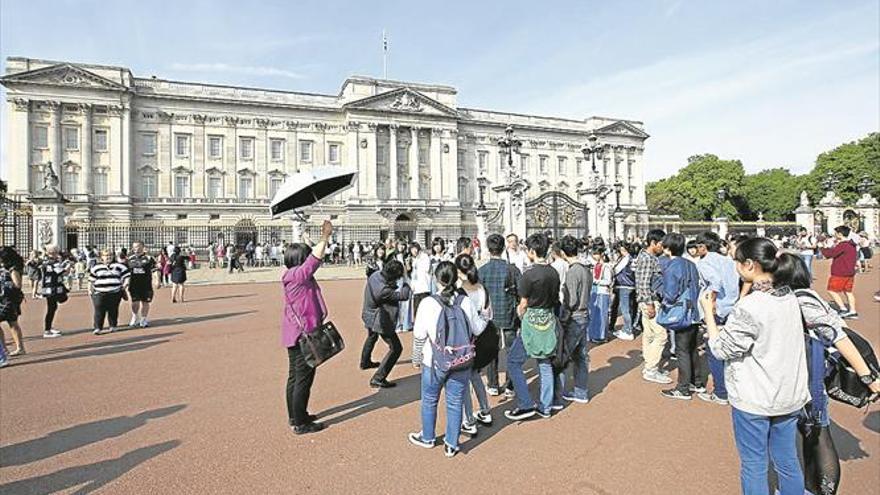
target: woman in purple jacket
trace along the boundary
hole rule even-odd
[[[284,260],[287,269],[282,278],[285,302],[281,325],[282,343],[287,349],[289,361],[289,372],[286,389],[286,396],[289,424],[295,434],[304,434],[323,430],[325,425],[317,421],[317,416],[308,414],[307,409],[312,384],[316,370],[306,364],[299,342],[302,336],[311,332],[322,323],[327,314],[327,309],[319,286],[314,276],[322,262],[327,244],[332,232],[332,223],[324,220],[321,231],[321,239],[313,248],[303,243],[290,244],[285,253]]]

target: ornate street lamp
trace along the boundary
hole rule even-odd
[[[588,142],[582,146],[581,150],[586,160],[591,161],[592,174],[597,174],[596,159],[602,160],[604,152],[605,145],[599,142],[595,133],[591,133],[588,137]]]
[[[621,212],[620,203],[620,195],[623,189],[623,185],[620,181],[619,176],[618,179],[613,186],[616,197],[615,215],[616,214]]]
[[[860,182],[858,183],[857,188],[858,192],[863,195],[869,193],[871,189],[875,186],[875,182],[871,177],[866,174],[862,178]]]
[[[505,137],[499,139],[497,145],[501,148],[502,152],[507,154],[507,161],[508,169],[507,173],[508,181],[508,185],[515,178],[519,177],[519,170],[513,166],[513,153],[521,153],[522,141],[514,137],[514,128],[509,124],[504,131]]]
[[[479,191],[479,203],[478,207],[481,211],[486,209],[484,201],[485,192],[490,180],[482,175],[477,178],[478,187]]]
[[[823,188],[827,191],[832,191],[836,188],[840,181],[835,176],[831,171],[828,171],[822,181]]]

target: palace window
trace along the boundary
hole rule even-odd
[[[157,137],[155,133],[145,133],[141,135],[142,137],[143,151],[143,155],[155,155],[157,146]]]
[[[223,198],[222,177],[217,176],[213,176],[208,178],[208,197],[212,199]]]
[[[239,157],[243,160],[252,160],[254,156],[254,139],[250,137],[241,137],[239,145],[240,149]]]
[[[313,141],[300,141],[300,161],[308,163],[312,162],[313,158]]]
[[[558,157],[558,175],[567,175],[567,161],[566,157]]]
[[[96,129],[94,132],[94,151],[101,152],[106,152],[108,149],[108,131],[105,129]]]
[[[273,198],[283,183],[283,179],[280,177],[271,177],[269,185],[269,194],[270,198]]]
[[[239,177],[239,186],[238,197],[241,199],[248,199],[253,197],[253,177],[243,177]]]
[[[177,157],[188,157],[190,150],[190,135],[178,134],[175,137],[175,153]]]
[[[190,177],[187,175],[179,175],[175,177],[175,185],[174,196],[177,198],[186,198],[190,197]]]
[[[48,127],[42,126],[36,126],[34,129],[33,144],[34,149],[44,149],[48,148]]]
[[[529,159],[529,155],[527,154],[521,154],[520,156],[520,160],[521,174],[526,175],[528,174]]]
[[[222,158],[222,144],[223,146],[222,136],[209,136],[209,158],[214,159],[218,159]]]
[[[64,127],[64,146],[65,150],[79,150],[79,129],[72,127]]]
[[[142,198],[152,198],[156,197],[156,175],[145,175],[141,177],[142,193]]]
[[[45,175],[41,167],[33,167],[31,173],[32,176],[31,189],[35,191],[39,191],[44,185],[44,181]]]
[[[106,196],[108,193],[108,176],[106,171],[96,171],[93,175],[93,191],[95,195],[100,196]]]
[[[462,203],[468,203],[468,179],[461,177],[459,179],[458,189],[459,201]]]
[[[544,175],[548,174],[548,157],[543,155],[542,154],[539,158],[539,174]]]
[[[339,159],[340,149],[340,144],[336,143],[330,143],[328,149],[328,162],[331,164],[339,164],[340,158]]]
[[[576,158],[576,174],[579,176],[583,174],[583,159],[579,158]]]
[[[271,160],[279,162],[283,160],[283,147],[284,141],[281,139],[272,139],[270,142],[270,150]]]
[[[79,174],[76,172],[65,172],[63,180],[63,189],[66,194],[78,194],[78,188]]]
[[[480,151],[478,153],[478,157],[479,175],[485,175],[487,167],[488,153],[484,151]]]

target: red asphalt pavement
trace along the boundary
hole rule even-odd
[[[170,304],[168,290],[160,290],[152,315],[153,328],[125,330],[112,335],[94,336],[90,332],[91,305],[87,297],[77,295],[60,308],[56,324],[66,335],[53,341],[39,338],[44,302],[27,300],[23,320],[29,353],[0,371],[0,494],[55,493],[196,494],[215,493],[484,493],[673,494],[738,494],[738,460],[733,442],[729,408],[699,402],[672,401],[659,396],[660,386],[640,380],[640,342],[615,341],[591,350],[590,405],[571,405],[550,419],[513,424],[502,416],[512,403],[492,399],[494,426],[481,429],[476,439],[462,439],[462,455],[445,460],[440,446],[428,451],[408,444],[406,434],[419,428],[419,379],[415,369],[401,361],[390,377],[400,385],[395,389],[375,391],[367,387],[370,374],[356,368],[364,333],[359,320],[363,281],[321,282],[332,318],[346,338],[347,350],[318,369],[310,407],[330,428],[316,435],[296,436],[287,428],[284,395],[288,359],[279,339],[281,296],[278,284],[192,287],[185,304]],[[842,461],[843,479],[840,494],[880,494],[880,413],[876,407],[868,414],[836,403],[832,404],[833,430]],[[869,298],[880,286],[880,268],[857,279],[861,319],[851,324],[880,349],[880,306]],[[823,288],[828,262],[818,262],[819,285]],[[404,360],[408,360],[412,336],[403,334]],[[438,433],[445,425],[441,405]],[[120,319],[127,322],[129,313],[125,306]],[[386,349],[380,341],[374,359]]]

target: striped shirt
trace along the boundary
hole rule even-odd
[[[114,293],[120,291],[124,282],[128,280],[130,276],[130,272],[128,268],[125,264],[113,261],[109,264],[99,263],[94,266],[90,269],[90,280],[96,293]]]

